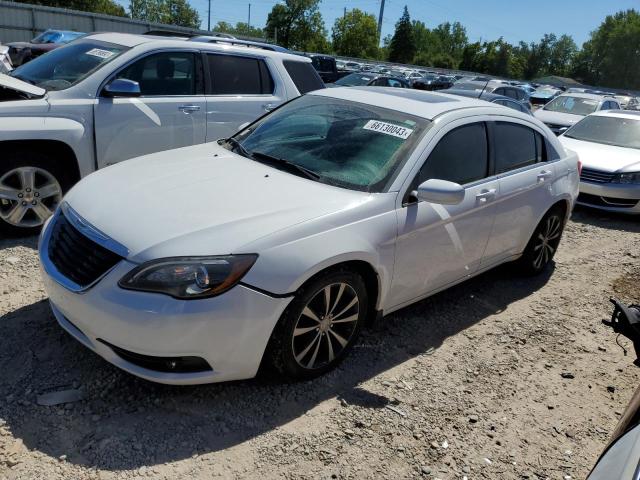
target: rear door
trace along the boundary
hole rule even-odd
[[[543,135],[539,131],[523,123],[513,122],[506,120],[489,122],[490,139],[499,185],[499,193],[497,197],[494,229],[487,247],[483,261],[483,266],[490,266],[514,255],[521,253],[542,216],[554,202],[552,187],[555,176],[554,162],[548,160],[547,149]]]
[[[479,267],[493,226],[495,211],[494,201],[498,193],[498,181],[491,173],[488,150],[487,132],[484,122],[470,122],[466,120],[457,122],[447,127],[417,173],[409,186],[402,205],[398,210],[398,233],[394,274],[390,296],[390,303],[395,306],[407,303],[474,273]],[[465,198],[459,205],[443,205],[417,201],[410,193],[421,183],[432,178],[451,181],[464,185]]]
[[[242,124],[252,122],[269,111],[274,109],[285,100],[285,93],[281,83],[274,80],[274,69],[269,66],[269,60],[260,56],[206,52],[204,56],[205,60],[205,74],[207,78],[206,101],[207,141],[213,141],[222,138],[226,138],[234,134]]]
[[[99,168],[134,157],[165,150],[203,143],[206,137],[204,83],[199,53],[192,51],[176,51],[172,50],[148,54],[132,62],[116,73],[109,81],[115,78],[124,78],[139,82],[142,96],[133,98],[108,98],[100,95],[94,110],[95,122],[96,150]]]

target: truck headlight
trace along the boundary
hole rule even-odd
[[[174,257],[155,260],[140,265],[123,277],[119,282],[119,286],[126,289],[165,294],[178,299],[194,299],[210,297],[222,294],[235,286],[254,264],[259,255],[253,254],[236,255],[201,257]]]
[[[640,184],[640,172],[629,172],[625,173],[619,173],[615,175],[611,181],[612,183],[627,184]]]

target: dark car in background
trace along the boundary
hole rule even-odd
[[[525,105],[512,98],[494,93],[480,92],[473,90],[452,88],[443,90],[439,93],[443,93],[472,98],[476,98],[508,107],[518,111],[532,115],[531,110]]]
[[[87,34],[81,32],[58,30],[53,30],[49,29],[38,35],[29,42],[16,42],[8,43],[9,53],[13,66],[17,67],[39,56]]]
[[[447,89],[452,87],[454,83],[451,78],[445,76],[432,74],[427,74],[421,78],[414,80],[412,85],[414,89],[427,90],[431,91],[436,90]]]
[[[334,83],[329,85],[330,87],[347,86],[377,86],[403,88],[411,88],[411,86],[405,79],[397,77],[365,72],[355,72],[341,78]]]
[[[504,86],[500,86],[492,90],[491,93],[511,98],[516,101],[520,103],[531,111],[532,106],[530,100],[529,93],[525,89],[514,86],[506,85]]]
[[[306,54],[312,61],[313,66],[325,83],[333,83],[341,76],[338,71],[335,58],[331,56],[319,54]]]

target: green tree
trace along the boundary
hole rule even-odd
[[[57,7],[103,14],[118,16],[127,16],[124,8],[112,0],[16,0],[22,3],[26,3],[30,4]]]
[[[607,16],[598,29],[591,33],[590,39],[584,44],[581,52],[576,56],[573,67],[574,74],[583,82],[616,88],[640,89],[640,13],[633,9]]]
[[[395,26],[395,31],[389,46],[389,60],[393,62],[404,63],[412,63],[417,51],[412,24],[407,6],[405,5],[403,14]]]
[[[253,26],[249,26],[246,22],[237,22],[235,26],[234,26],[227,22],[220,21],[213,27],[212,31],[217,32],[224,33],[228,33],[234,35],[247,37],[254,38],[264,38],[265,34],[264,30]]]
[[[549,72],[554,75],[567,76],[570,74],[572,63],[578,51],[578,49],[572,37],[562,34],[552,46],[551,49],[549,63]]]
[[[364,58],[377,58],[379,54],[377,35],[377,22],[374,14],[368,14],[358,9],[353,9],[344,16],[337,18],[332,30],[333,49],[337,54],[346,56]]]
[[[182,26],[192,28],[200,28],[200,20],[198,12],[190,6],[187,0],[130,0],[129,12],[132,18],[151,22]]]
[[[327,52],[329,48],[324,22],[318,8],[320,0],[285,0],[284,4],[276,4],[268,15],[265,30],[267,37],[288,48],[306,51]]]

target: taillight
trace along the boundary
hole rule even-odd
[[[582,162],[578,159],[577,163],[578,175],[579,176],[581,176],[582,168]]]

